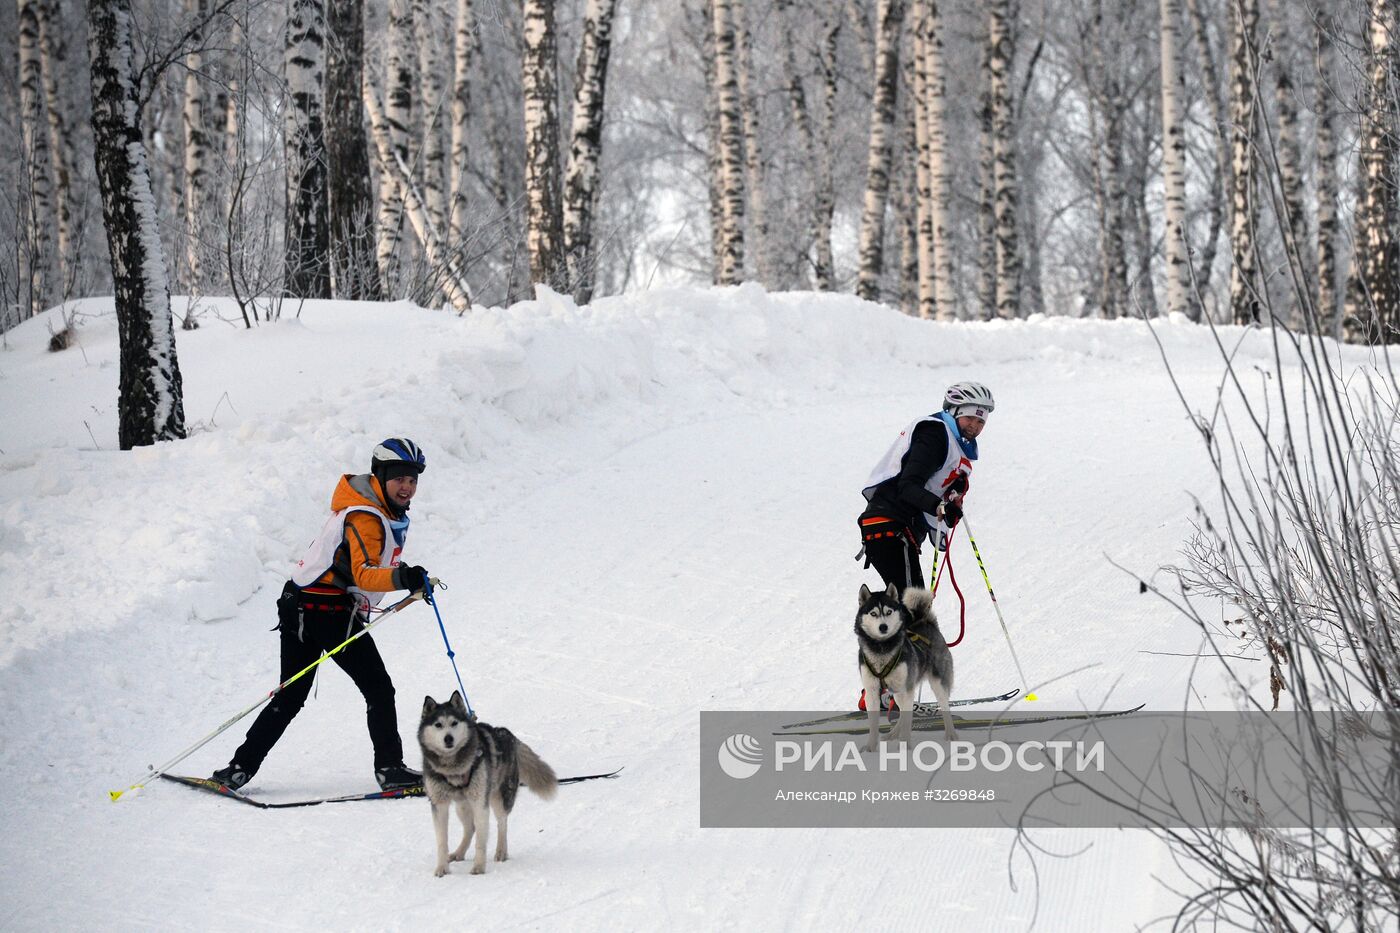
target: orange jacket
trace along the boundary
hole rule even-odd
[[[378,518],[365,512],[351,512],[345,519],[344,541],[337,550],[331,567],[307,589],[330,587],[342,591],[352,585],[365,592],[386,592],[408,588],[400,578],[397,566],[397,554],[393,554],[392,566],[380,566],[379,562],[384,546],[384,525]],[[366,474],[345,474],[340,479],[332,495],[331,512],[338,512],[353,506],[367,507],[386,515],[390,514],[386,504],[387,498],[379,478]]]

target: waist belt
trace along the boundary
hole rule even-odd
[[[875,540],[903,537],[917,548],[917,542],[912,531],[904,524],[888,517],[882,516],[868,516],[859,519],[863,541],[868,542]]]

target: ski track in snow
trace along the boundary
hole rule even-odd
[[[101,316],[84,330],[85,356],[41,354],[42,319],[11,332],[0,362],[0,569],[8,603],[0,613],[0,768],[9,779],[0,844],[13,929],[449,929],[867,928],[922,929],[1133,929],[1169,906],[1150,875],[1168,871],[1163,847],[1143,832],[1061,830],[1034,837],[1062,858],[1013,852],[1010,830],[700,830],[698,820],[698,710],[849,708],[859,691],[852,623],[858,586],[877,578],[854,563],[861,489],[870,467],[904,425],[935,407],[947,382],[975,376],[997,396],[967,509],[1022,662],[1046,709],[1131,705],[1180,709],[1198,633],[1108,559],[1146,577],[1175,558],[1190,529],[1191,492],[1214,488],[1206,459],[1141,323],[1064,321],[934,326],[844,297],[772,296],[747,286],[607,299],[581,311],[554,296],[462,321],[419,309],[307,307],[302,318],[245,332],[212,326],[178,335],[191,421],[219,412],[188,442],[114,454],[115,337]],[[484,720],[509,727],[564,775],[626,767],[619,779],[565,787],[551,804],[524,793],[511,820],[511,862],[432,878],[433,831],[422,799],[265,812],[160,783],[114,806],[105,793],[189,744],[276,683],[273,601],[291,559],[315,531],[337,471],[361,471],[373,441],[398,432],[416,438],[429,453],[406,555],[449,583],[439,600],[470,697]],[[373,788],[359,693],[328,663],[311,698],[249,789],[272,800]],[[394,681],[409,763],[420,700],[456,687],[431,611],[415,605],[374,634]],[[958,696],[1003,691],[1018,680],[965,538],[956,537],[952,555],[968,605],[968,637],[955,651]],[[1209,401],[1221,367],[1206,331],[1161,324],[1191,401]],[[248,719],[172,770],[202,775],[226,762]],[[957,603],[945,578],[936,605],[950,640],[957,631]],[[1231,706],[1206,677],[1200,698],[1209,708]],[[372,367],[369,347],[410,365]]]

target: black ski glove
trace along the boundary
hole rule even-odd
[[[955,495],[960,496],[965,494],[969,488],[968,473],[960,471],[946,489],[945,495],[950,497]]]
[[[958,523],[963,517],[963,511],[961,507],[958,503],[951,501],[945,501],[942,505],[940,511],[942,519],[950,528]]]
[[[422,590],[427,586],[428,572],[421,565],[401,565],[397,570],[397,581],[401,588],[414,592]]]

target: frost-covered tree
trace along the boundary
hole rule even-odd
[[[119,441],[122,450],[186,436],[181,382],[164,254],[160,240],[142,130],[134,60],[132,15],[129,0],[89,0],[88,13],[94,152],[111,261],[120,344]]]
[[[1167,303],[1168,312],[1191,315],[1197,305],[1189,300],[1190,284],[1186,198],[1187,157],[1184,119],[1185,85],[1180,66],[1181,0],[1160,0],[1160,25],[1163,162]]]
[[[522,60],[522,76],[525,137],[525,187],[527,223],[526,243],[530,262],[530,281],[560,288],[565,274],[562,227],[557,79],[557,44],[554,0],[524,0],[523,19],[524,53]]]
[[[65,298],[72,293],[80,266],[78,229],[74,208],[76,143],[74,138],[67,97],[61,90],[61,76],[65,66],[67,39],[62,35],[61,10],[56,0],[39,0],[38,13],[39,36],[48,129],[48,149],[54,173],[54,199],[57,243],[56,270],[59,276],[58,295]]]
[[[1258,0],[1230,0],[1231,32],[1231,120],[1232,158],[1230,307],[1233,321],[1240,325],[1259,321],[1258,283],[1255,274],[1256,203],[1255,199],[1257,112],[1256,100]]]
[[[28,246],[30,282],[28,317],[49,306],[55,291],[54,254],[50,220],[53,212],[53,194],[47,117],[45,111],[40,34],[40,0],[19,0],[20,122],[22,130],[22,159],[26,170],[25,241]]]
[[[449,162],[449,242],[454,250],[459,248],[467,233],[467,217],[470,168],[469,132],[472,107],[471,82],[471,67],[475,43],[474,26],[471,0],[457,0],[454,22],[453,73]]]
[[[1016,145],[1016,126],[1012,82],[1012,66],[1015,49],[1010,0],[991,0],[989,5],[990,25],[989,29],[992,133],[994,150],[994,202],[996,229],[996,311],[1000,318],[1020,317],[1021,261],[1018,231]]]
[[[325,105],[325,146],[327,169],[329,243],[333,293],[338,297],[356,300],[379,300],[383,293],[374,254],[374,211],[364,111],[361,89],[364,79],[364,0],[337,0],[327,5]]]
[[[325,18],[323,0],[289,0],[285,53],[285,69],[289,98],[284,113],[284,143],[287,192],[287,219],[285,233],[286,272],[284,286],[288,295],[304,298],[331,298],[328,182],[323,123],[324,97],[323,87]]]
[[[389,0],[384,56],[385,88],[384,121],[393,164],[410,164],[409,141],[413,118],[414,78],[414,26],[410,0]],[[379,203],[376,230],[377,235],[376,258],[386,297],[392,297],[399,284],[399,270],[397,262],[404,210],[399,181],[381,166],[378,191]]]
[[[1315,83],[1314,89],[1316,210],[1317,247],[1316,252],[1318,329],[1321,334],[1336,336],[1340,310],[1337,285],[1338,268],[1337,249],[1339,198],[1336,121],[1337,69],[1332,17],[1324,11],[1318,11],[1314,25],[1315,37],[1314,55]]]
[[[744,278],[744,217],[745,213],[742,106],[738,83],[737,40],[738,24],[734,0],[709,0],[714,40],[714,78],[716,109],[715,115],[718,156],[715,167],[718,173],[717,189],[720,212],[720,234],[717,241],[718,269],[714,280],[721,285],[736,284]]]
[[[904,0],[879,0],[873,99],[871,112],[866,187],[860,227],[858,296],[871,301],[880,300],[880,282],[884,269],[885,216],[889,197],[891,169],[891,136],[895,118],[899,77],[900,34],[905,10]]]
[[[568,280],[578,303],[590,302],[594,291],[596,258],[594,254],[593,230],[598,188],[606,85],[616,0],[587,0],[584,15],[576,69],[569,158],[564,178],[562,228]]]

